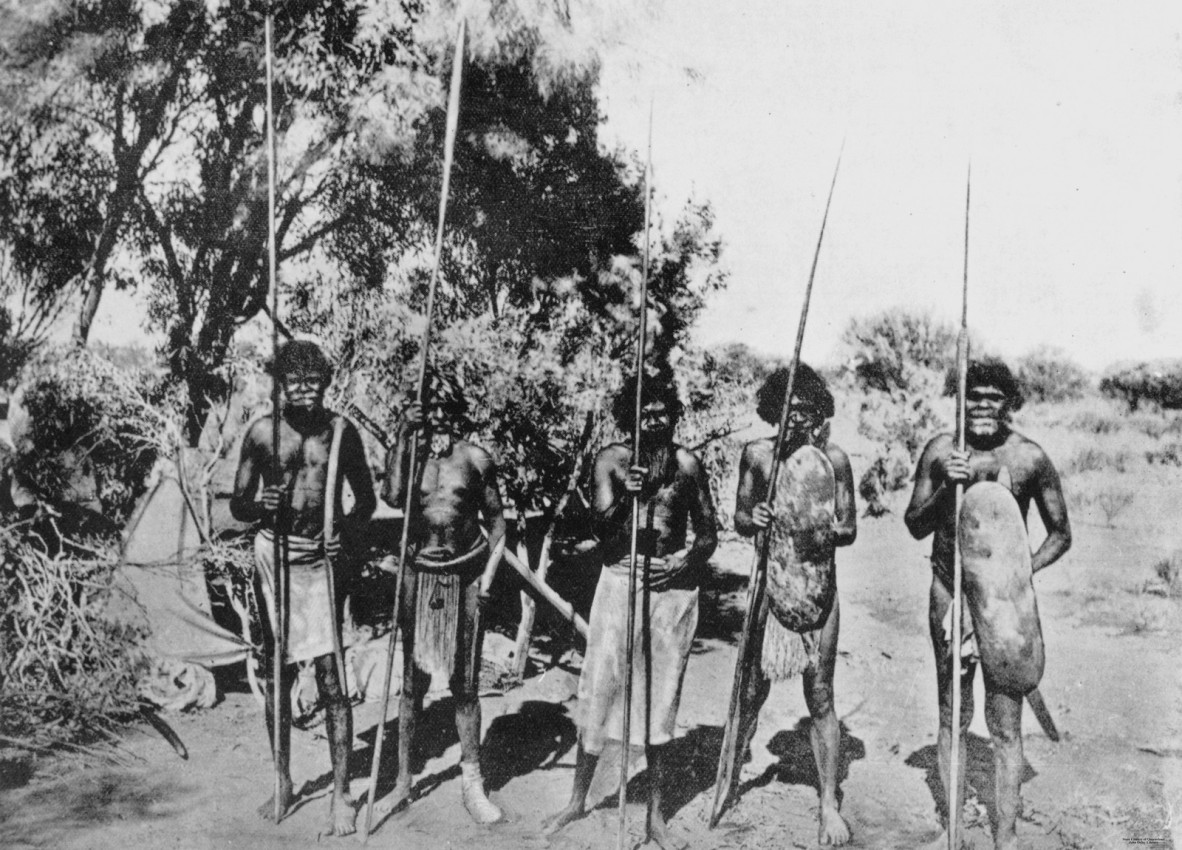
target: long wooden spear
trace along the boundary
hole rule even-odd
[[[948,802],[948,838],[950,850],[958,848],[957,840],[960,786],[960,714],[962,701],[961,664],[962,620],[962,556],[959,540],[960,514],[964,491],[964,482],[957,482],[955,492],[954,537],[955,544],[952,604],[951,651],[951,684],[952,722],[950,749],[950,768]],[[967,371],[969,352],[968,327],[967,323],[970,201],[971,193],[971,163],[966,177],[965,237],[961,321],[957,344],[957,447],[959,452],[966,451],[966,411]]]
[[[621,743],[621,769],[618,796],[618,817],[617,850],[625,850],[627,835],[626,797],[629,764],[635,615],[637,580],[638,533],[640,521],[640,493],[633,494],[628,590],[627,627],[625,643],[625,663],[624,698]],[[635,409],[632,454],[632,466],[637,465],[640,461],[645,353],[647,338],[647,291],[650,258],[651,186],[653,107],[650,102],[649,130],[646,165],[644,178],[645,204],[643,253],[640,295],[639,332],[635,368]]]
[[[770,535],[765,531],[759,534],[748,590],[747,607],[739,642],[734,678],[716,781],[714,799],[708,827],[713,828],[718,823],[734,782],[736,752],[743,693],[750,668],[756,661],[754,639],[760,619],[759,615],[763,602]],[[771,468],[768,480],[768,491],[763,501],[770,501],[778,477],[783,446],[786,440],[792,394],[801,352],[813,285],[831,202],[841,161],[840,151],[829,192],[806,288],[776,436],[774,443]]]
[[[277,258],[276,233],[276,149],[274,125],[273,86],[273,13],[269,8],[265,21],[265,60],[268,178],[268,264],[272,325],[272,480],[277,486],[282,476],[280,457],[281,415],[279,376],[276,369],[276,358],[279,342]],[[288,579],[281,528],[283,507],[281,503],[275,513],[273,529],[273,548],[275,612],[272,681],[273,739],[272,743],[275,772],[274,807],[272,812],[277,825],[283,816],[282,793],[284,766],[288,763],[283,745],[282,674],[286,649]]]
[[[439,280],[450,179],[459,112],[466,29],[465,21],[461,18],[457,31],[447,112],[442,181],[432,274],[428,293],[417,380],[416,399],[422,401],[425,388],[433,312]],[[362,842],[367,841],[372,825],[372,818],[383,743],[399,621],[402,590],[407,574],[407,553],[418,479],[417,468],[417,437],[412,435],[410,449],[402,532],[399,550],[399,572],[393,608],[393,621],[389,639],[387,664],[382,693],[380,719],[377,727],[366,814],[362,831]],[[410,687],[411,683],[403,682],[402,687]]]

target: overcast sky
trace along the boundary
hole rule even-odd
[[[970,323],[995,351],[1014,357],[1043,344],[1061,347],[1090,369],[1124,359],[1182,356],[1182,7],[1178,0],[1125,3],[1071,0],[990,3],[792,2],[777,0],[668,0],[660,17],[625,27],[623,40],[607,55],[601,91],[608,122],[602,139],[644,151],[650,98],[654,103],[654,169],[661,210],[670,217],[691,193],[714,204],[732,283],[704,315],[697,337],[704,345],[739,339],[768,354],[789,355],[831,174],[844,138],[845,150],[819,267],[805,349],[805,358],[829,363],[841,356],[836,341],[850,317],[900,305],[958,319],[964,244],[965,176],[971,158]],[[94,338],[125,343],[139,312],[125,295],[106,293]]]
[[[1091,369],[1129,358],[1182,356],[1182,2],[901,3],[675,0],[659,19],[637,29],[609,55],[601,87],[609,124],[603,137],[644,150],[650,96],[654,101],[654,179],[667,215],[691,193],[714,204],[732,278],[728,291],[714,300],[698,331],[701,343],[741,340],[770,354],[789,354],[831,175],[844,137],[845,149],[815,286],[804,356],[827,362],[839,356],[836,340],[850,317],[896,306],[920,307],[957,321],[963,260],[966,169],[971,158],[970,323],[996,351],[1018,356],[1042,344],[1060,346]]]

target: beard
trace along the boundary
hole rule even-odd
[[[453,434],[448,430],[444,430],[430,433],[428,450],[431,457],[441,457],[449,453],[455,441]]]
[[[646,476],[646,491],[649,484],[659,485],[663,480],[674,449],[671,439],[671,432],[658,432],[648,439],[642,438],[638,463],[649,470]]]

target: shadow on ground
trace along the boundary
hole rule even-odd
[[[751,790],[765,786],[773,782],[809,787],[820,793],[820,783],[810,739],[811,718],[806,716],[800,719],[793,730],[782,730],[775,733],[769,741],[767,747],[770,753],[777,757],[778,761],[766,768],[761,775],[740,786],[736,799]],[[866,757],[866,749],[863,741],[850,733],[845,723],[841,723],[837,785],[838,800],[842,798],[841,784],[848,778],[850,764]]]
[[[966,760],[965,765],[966,796],[970,799],[974,796],[986,807],[991,821],[995,813],[994,774],[993,753],[991,742],[987,739],[971,733],[965,733]],[[935,811],[942,820],[946,817],[947,802],[939,775],[937,749],[936,745],[932,744],[921,748],[908,756],[904,763],[908,766],[925,770],[925,782],[931,795]],[[1030,764],[1026,761],[1022,778],[1023,784],[1037,775]]]
[[[163,820],[174,816],[180,811],[179,800],[192,794],[192,789],[177,782],[159,776],[147,777],[138,772],[112,770],[78,775],[69,780],[27,790],[7,793],[0,802],[0,846],[57,847],[70,832],[89,830],[106,823]]]
[[[515,777],[527,775],[535,770],[552,768],[577,743],[577,730],[564,705],[534,700],[522,703],[517,712],[496,718],[491,724],[481,747],[481,756],[487,791],[499,790]]]

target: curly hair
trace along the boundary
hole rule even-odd
[[[454,374],[447,370],[433,367],[427,370],[423,401],[425,407],[437,407],[445,411],[448,415],[458,418],[465,418],[470,409],[462,387]]]
[[[272,373],[274,377],[281,379],[295,372],[316,373],[323,375],[327,381],[332,375],[332,365],[319,345],[310,340],[295,339],[284,342],[276,351],[272,367]]]
[[[985,386],[995,387],[1005,395],[1010,409],[1015,411],[1021,408],[1025,399],[1019,383],[1006,363],[997,357],[984,357],[968,362],[966,388]],[[955,364],[945,376],[944,395],[953,396],[957,391],[957,374]]]
[[[793,388],[793,397],[798,400],[808,402],[814,405],[825,419],[831,418],[835,411],[834,399],[825,382],[810,366],[803,362],[798,362]],[[757,413],[761,419],[770,424],[779,425],[789,374],[789,367],[780,367],[773,371],[766,379],[757,393]]]
[[[683,406],[678,394],[676,382],[670,370],[661,369],[654,375],[646,375],[641,389],[643,406],[656,402],[664,402],[671,424],[675,426],[680,419],[683,412]],[[634,427],[636,386],[636,374],[630,374],[625,379],[623,385],[614,398],[612,405],[612,414],[619,429],[625,433],[630,433]]]

